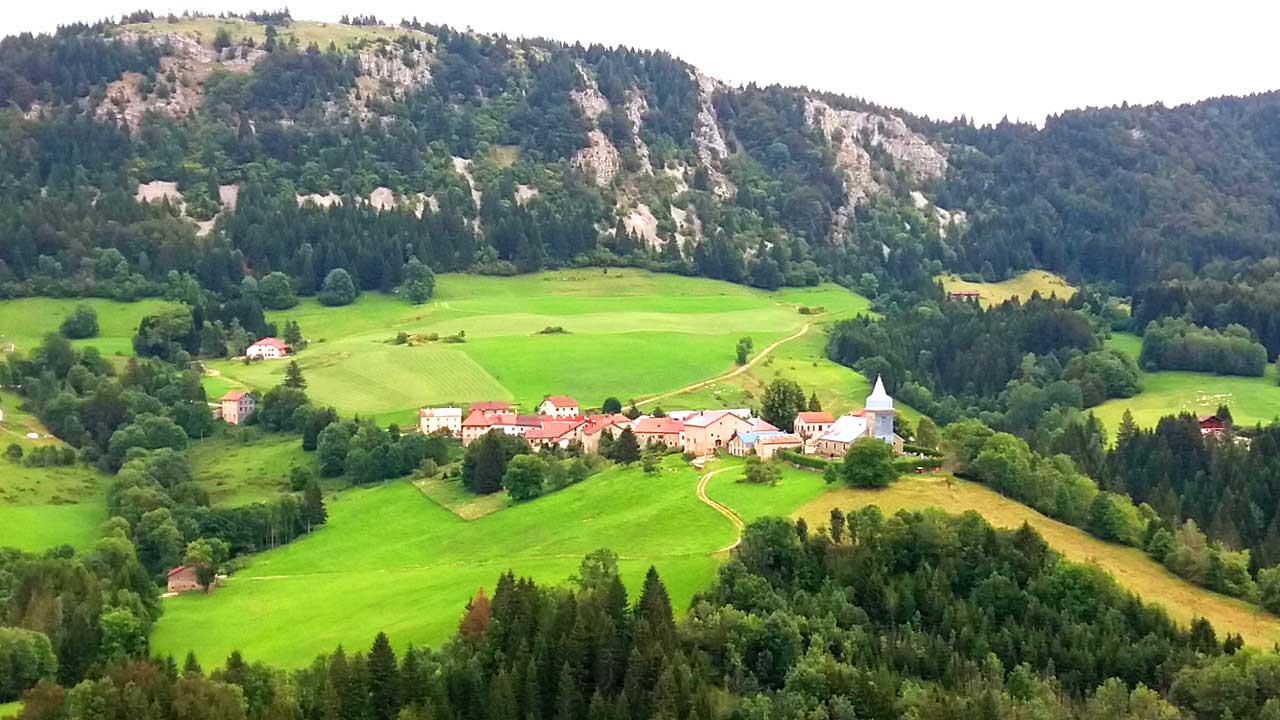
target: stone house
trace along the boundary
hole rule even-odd
[[[242,424],[252,415],[256,408],[256,400],[252,393],[247,391],[230,391],[220,398],[220,410],[222,419],[229,424],[238,425]]]

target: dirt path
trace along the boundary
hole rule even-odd
[[[711,554],[718,554],[730,551],[740,544],[742,537],[742,533],[745,528],[745,523],[739,515],[729,507],[710,498],[706,492],[706,487],[713,476],[737,468],[724,468],[706,473],[699,480],[696,492],[699,501],[715,510],[725,517],[734,527],[737,533],[737,537],[734,542],[716,551]]]
[[[745,364],[718,376],[691,384],[676,390],[665,392],[639,401],[634,404],[639,407],[671,397],[700,389],[709,385],[735,377],[748,371],[782,344],[796,339],[806,334],[810,327],[811,323],[806,323],[796,333],[778,340],[765,347]]]

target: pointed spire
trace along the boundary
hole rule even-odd
[[[890,411],[894,410],[892,397],[886,392],[881,376],[878,375],[871,394],[866,397],[865,407],[867,410],[878,411]]]

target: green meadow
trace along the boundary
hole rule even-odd
[[[1043,297],[1055,296],[1065,301],[1074,296],[1077,289],[1060,276],[1043,270],[1029,270],[1016,276],[1000,282],[979,282],[967,281],[954,274],[943,275],[936,278],[948,292],[979,292],[979,302],[985,307],[999,304],[1015,298],[1025,301],[1037,292]]]
[[[416,307],[394,296],[366,293],[353,305],[328,309],[309,299],[293,309],[268,314],[271,321],[296,320],[311,345],[297,356],[313,398],[346,414],[373,416],[380,420],[413,423],[415,410],[423,405],[505,398],[530,409],[548,393],[572,394],[587,406],[596,406],[611,394],[627,401],[676,389],[732,370],[737,339],[751,335],[757,350],[802,328],[808,322],[827,321],[869,311],[866,299],[834,285],[765,292],[723,282],[629,270],[590,269],[552,272],[509,278],[442,274],[432,302]],[[266,362],[249,365],[230,360],[209,364],[218,375],[207,379],[211,396],[237,385],[262,390],[280,383],[285,364]],[[465,334],[465,342],[395,345],[392,340],[401,332],[419,336]],[[826,312],[815,317],[798,313],[799,306],[823,306]],[[552,325],[564,328],[568,333],[547,335],[538,332]],[[844,369],[846,388],[863,380]],[[824,334],[814,329],[811,342],[823,343]]]
[[[309,468],[318,476],[318,461],[314,453],[304,452],[298,435],[267,433],[251,428],[222,428],[217,435],[192,444],[188,453],[195,480],[208,495],[212,503],[220,505],[240,505],[268,501],[289,490],[288,479],[291,469],[296,466]]]
[[[297,668],[336,646],[364,647],[379,630],[388,632],[396,644],[438,644],[453,634],[467,602],[481,586],[491,592],[499,575],[509,569],[543,582],[561,583],[573,575],[583,555],[604,546],[616,552],[630,591],[635,594],[649,565],[657,566],[679,611],[711,580],[720,561],[711,554],[735,540],[735,529],[724,517],[695,497],[699,473],[677,456],[669,456],[656,474],[647,475],[637,467],[611,467],[581,483],[530,502],[504,507],[469,522],[431,500],[407,480],[344,491],[329,499],[330,522],[311,536],[262,554],[211,594],[188,594],[168,600],[153,637],[154,651],[179,657],[192,649],[205,664],[218,663],[236,648],[248,658]],[[735,468],[713,479],[707,491],[715,499],[739,504],[745,517],[791,512],[825,489],[819,475],[787,469],[779,486],[761,487],[736,483],[737,461],[722,461],[717,467]]]
[[[0,347],[12,342],[18,351],[26,352],[40,343],[45,335],[58,332],[61,323],[77,305],[87,304],[97,311],[100,332],[97,337],[73,341],[74,345],[81,347],[94,346],[105,356],[133,354],[132,339],[145,315],[156,313],[173,304],[166,301],[151,299],[125,303],[96,298],[80,299],[46,298],[19,298],[0,302]]]
[[[106,477],[90,467],[80,464],[62,467],[32,467],[0,458],[0,547],[9,546],[30,551],[38,551],[64,544],[83,549],[91,546],[106,515],[103,499]],[[63,445],[60,441],[50,437],[36,419],[21,410],[19,398],[11,393],[0,391],[0,408],[4,408],[5,418],[0,423],[0,449],[15,443],[26,451],[42,445]],[[34,440],[26,438],[29,432],[41,436]]]
[[[1263,377],[1245,377],[1181,371],[1144,372],[1144,390],[1135,397],[1109,400],[1094,408],[1094,412],[1113,437],[1125,411],[1129,409],[1138,425],[1151,428],[1162,416],[1184,412],[1201,415],[1214,413],[1220,405],[1228,405],[1235,424],[1248,425],[1270,422],[1280,416],[1280,382],[1274,364],[1269,364]],[[1116,333],[1106,341],[1106,346],[1129,354],[1136,359],[1141,349],[1141,337],[1125,333]]]

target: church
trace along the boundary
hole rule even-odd
[[[877,376],[872,392],[866,398],[863,408],[837,418],[827,431],[814,441],[813,453],[831,457],[842,457],[853,442],[865,437],[873,437],[889,444],[900,454],[903,450],[903,440],[894,431],[894,421],[895,413],[893,399],[886,391],[881,377]]]

